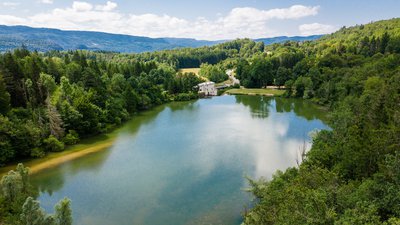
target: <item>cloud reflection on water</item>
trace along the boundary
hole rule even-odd
[[[189,103],[172,103],[141,113],[123,128],[113,146],[105,154],[101,152],[69,162],[74,165],[72,171],[65,166],[56,167],[52,173],[44,172],[35,177],[36,184],[43,187],[52,187],[50,181],[58,175],[64,179],[57,187],[53,195],[42,193],[40,199],[47,211],[59,199],[68,195],[73,201],[74,220],[79,224],[109,224],[109,220],[119,224],[166,224],[187,224],[191,221],[201,224],[207,223],[222,224],[240,224],[240,214],[249,197],[240,189],[248,185],[244,175],[257,178],[262,177],[269,178],[277,169],[284,170],[288,167],[295,166],[299,147],[303,145],[309,131],[326,126],[319,120],[314,119],[318,112],[311,105],[296,100],[264,98],[255,96],[223,96],[210,99],[203,99]],[[217,216],[223,214],[227,217]]]
[[[253,113],[260,115],[256,110],[246,107],[239,107],[229,104],[210,109],[211,111],[206,113],[212,114],[223,111],[224,115],[220,117],[209,117],[208,123],[213,125],[202,126],[198,131],[199,135],[194,146],[203,146],[198,151],[196,155],[195,166],[198,166],[199,174],[205,176],[214,171],[217,167],[224,166],[231,168],[244,169],[243,172],[252,177],[265,177],[270,178],[277,169],[284,170],[289,167],[296,165],[296,160],[299,148],[303,145],[306,137],[288,137],[289,126],[291,121],[287,118],[292,115],[276,113],[271,103],[266,101],[260,103],[269,106],[266,108],[257,104],[257,108],[268,110],[265,114],[269,115],[266,119],[258,116],[254,117]],[[218,143],[222,141],[224,144],[223,148]],[[271,98],[272,103],[276,104]],[[306,126],[304,129],[308,132]]]

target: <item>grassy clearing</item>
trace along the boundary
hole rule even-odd
[[[185,73],[189,73],[191,72],[197,74],[195,75],[199,75],[200,68],[183,68],[185,69],[181,69],[177,72]]]
[[[280,96],[284,94],[285,90],[273,89],[250,89],[243,88],[239,89],[231,89],[226,91],[225,93],[235,95],[255,95],[272,96]]]

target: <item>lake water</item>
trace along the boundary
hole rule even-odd
[[[241,214],[251,203],[251,196],[243,190],[248,186],[245,176],[256,178],[263,177],[269,178],[278,169],[282,170],[295,165],[299,149],[306,142],[310,148],[309,133],[316,129],[326,129],[324,122],[325,113],[306,101],[298,99],[270,98],[257,96],[222,96],[190,102],[177,102],[163,105],[137,115],[119,130],[115,141],[112,147],[63,164],[34,175],[31,182],[40,189],[39,200],[47,212],[53,212],[53,205],[60,199],[66,196],[72,200],[74,224],[90,225],[135,224],[163,225],[196,224],[241,224]]]

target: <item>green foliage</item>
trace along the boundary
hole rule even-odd
[[[69,132],[62,140],[65,144],[70,145],[72,145],[78,143],[79,139],[79,136],[77,132],[73,130],[69,130]]]
[[[178,73],[174,78],[174,79],[169,86],[169,92],[173,94],[184,93],[188,93],[194,91],[196,85],[202,82],[203,82],[203,80],[195,74],[191,72],[189,73]]]
[[[45,144],[45,148],[49,151],[54,152],[58,152],[63,150],[64,148],[64,143],[58,140],[55,136],[51,135],[46,139],[44,139],[43,143]]]
[[[309,77],[304,77],[300,76],[299,79],[298,77],[294,83],[294,95],[297,97],[302,97],[306,99],[310,98],[313,96],[312,92],[312,88],[313,84],[311,78]]]
[[[56,204],[55,209],[55,220],[57,225],[71,225],[72,223],[72,217],[71,202],[69,199],[65,198],[61,200],[60,201],[60,202]]]
[[[36,147],[32,149],[30,155],[31,157],[36,158],[41,158],[45,156],[46,154],[45,150],[43,148],[39,147]]]
[[[196,93],[192,92],[190,93],[181,93],[175,96],[174,99],[176,101],[188,101],[194,99],[195,99],[199,96]]]
[[[268,85],[272,85],[274,77],[273,65],[270,59],[262,56],[257,56],[252,59],[250,63],[242,60],[238,63],[238,67],[236,71],[237,77],[246,88],[260,88]]]
[[[200,68],[199,75],[207,78],[211,81],[218,83],[222,82],[228,79],[228,76],[222,68],[218,65],[212,65],[205,63],[200,66]]]
[[[20,216],[20,220],[22,224],[31,225],[44,225],[45,219],[45,214],[44,210],[40,207],[40,205],[39,201],[34,200],[32,197],[28,197],[22,207],[22,212]]]
[[[400,215],[400,148],[400,125],[399,106],[400,100],[400,55],[397,54],[400,18],[356,27],[342,29],[317,41],[304,43],[300,46],[274,44],[274,45],[265,47],[273,53],[269,57],[277,69],[275,83],[281,83],[286,79],[285,84],[287,91],[286,95],[311,99],[316,102],[327,106],[332,110],[330,124],[331,130],[319,132],[313,141],[313,145],[299,168],[289,168],[285,173],[277,172],[270,181],[250,181],[251,191],[257,200],[254,207],[245,215],[244,224],[396,224]],[[284,63],[280,60],[275,60],[276,56],[296,51],[299,55]],[[253,64],[239,60],[238,67],[239,72],[250,71]],[[300,51],[306,57],[302,59]]]
[[[111,127],[117,126],[128,119],[140,110],[146,109],[170,100],[173,95],[183,93],[192,93],[194,86],[203,81],[193,74],[176,75],[175,66],[164,62],[144,59],[146,54],[142,55],[126,55],[111,53],[98,53],[82,51],[58,52],[50,52],[44,53],[30,52],[25,49],[18,49],[13,52],[7,52],[0,55],[0,129],[0,164],[6,163],[14,160],[32,157],[43,157],[47,151],[61,151],[64,144],[76,144],[80,137],[85,137],[105,132]],[[211,62],[217,62],[211,59],[214,55],[205,51],[197,56],[207,54]],[[186,63],[182,57],[182,64]],[[192,99],[194,94],[189,94]]]
[[[53,215],[46,214],[46,212],[40,207],[40,203],[31,196],[36,196],[36,195],[29,181],[29,169],[21,164],[18,164],[16,171],[11,171],[2,177],[0,184],[1,191],[0,194],[0,221],[5,224],[43,225],[72,225],[72,218],[71,203],[69,199],[65,198],[55,205],[55,214]]]
[[[0,75],[0,114],[6,115],[5,114],[9,111],[10,107],[10,95],[6,89],[6,85],[3,78],[1,74]]]
[[[16,201],[18,196],[23,189],[23,185],[22,178],[19,173],[14,171],[11,171],[6,175],[2,177],[1,181],[2,195],[5,199],[11,203],[15,202]]]
[[[349,224],[360,225],[376,225],[381,224],[377,209],[375,206],[367,203],[360,203],[353,209],[347,209],[342,217],[336,221],[335,220],[335,225],[345,225]]]

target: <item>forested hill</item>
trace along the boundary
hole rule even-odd
[[[254,41],[258,42],[262,42],[266,45],[274,44],[277,43],[281,43],[289,41],[294,41],[298,42],[311,41],[319,39],[320,38],[324,36],[322,35],[312,35],[310,36],[295,36],[291,37],[285,36],[280,36],[276,37],[266,38],[255,39]]]
[[[280,84],[284,83],[288,91],[286,95],[304,98],[328,106],[331,111],[330,126],[332,130],[319,132],[313,139],[312,149],[306,155],[299,151],[299,166],[276,172],[270,180],[250,180],[252,192],[256,199],[254,208],[246,213],[244,224],[321,224],[342,225],[351,224],[400,225],[400,66],[400,19],[393,19],[342,29],[317,41],[305,43],[301,45],[290,43],[270,45],[264,49],[270,54],[259,55],[239,62],[237,72],[243,84],[249,86],[259,86],[275,82]]]
[[[137,52],[152,51],[182,47],[197,47],[215,44],[219,42],[203,41],[193,39],[175,38],[153,38],[97,32],[81,31],[65,31],[56,29],[40,28],[34,28],[23,26],[0,26],[0,51],[3,51],[18,48],[24,45],[30,50],[46,51],[51,50],[76,50],[78,49],[111,51],[116,52]]]
[[[171,49],[186,47],[194,47],[209,46],[224,42],[224,40],[216,41],[197,40],[188,38],[153,38],[136,36],[84,31],[65,31],[56,29],[40,28],[33,28],[25,26],[8,26],[0,25],[0,52],[15,49],[25,45],[30,50],[44,51],[55,50],[94,50],[118,52],[133,53]],[[314,40],[320,37],[320,35],[303,37],[299,36],[293,37],[285,37],[287,36],[259,39],[255,41],[261,41],[267,44],[278,43],[290,40],[299,41]]]

